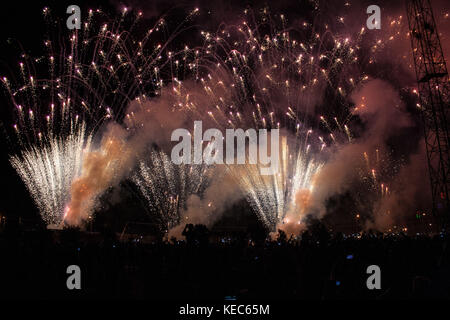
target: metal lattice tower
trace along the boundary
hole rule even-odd
[[[407,0],[407,11],[412,49],[419,92],[420,105],[424,125],[427,156],[433,205],[433,214],[440,222],[442,227],[446,227],[449,216],[450,207],[449,198],[449,181],[450,175],[449,146],[450,142],[448,129],[449,123],[449,98],[450,88],[449,77],[439,37],[430,2],[429,0]]]

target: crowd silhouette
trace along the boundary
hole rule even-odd
[[[448,251],[448,238],[445,233],[432,236],[399,234],[361,233],[356,235],[332,234],[319,222],[297,237],[288,236],[281,230],[272,239],[261,229],[215,236],[205,226],[188,224],[183,231],[184,240],[157,238],[150,242],[144,243],[137,238],[120,241],[114,232],[105,231],[100,234],[82,232],[76,228],[50,232],[44,228],[25,231],[17,226],[5,226],[0,233],[0,296],[11,298],[49,298],[70,299],[135,298],[184,301],[193,299],[220,300],[230,296],[238,299],[395,299],[450,298],[450,263]],[[68,290],[66,286],[67,275],[66,270],[69,265],[78,265],[82,273],[82,290]],[[381,270],[381,290],[369,290],[365,284],[369,275],[365,272],[369,265],[378,265]]]

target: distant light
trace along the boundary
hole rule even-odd
[[[237,296],[225,296],[225,300],[232,301],[238,300],[236,298],[236,297]]]
[[[336,286],[340,286],[341,282],[340,281],[336,281]]]
[[[354,256],[352,254],[348,254],[350,255],[347,255],[346,259],[349,260],[353,259]]]

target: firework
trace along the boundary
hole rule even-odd
[[[403,159],[395,160],[391,154],[385,150],[377,148],[371,152],[363,152],[360,163],[355,169],[358,174],[359,179],[357,179],[355,189],[353,193],[358,211],[371,213],[376,203],[388,199],[392,194],[393,190],[391,190],[390,185],[395,179],[401,169],[404,165]]]
[[[48,141],[44,141],[39,144],[30,146],[29,148],[21,151],[18,155],[14,155],[10,157],[10,162],[24,182],[37,206],[44,221],[48,224],[59,225],[62,221],[67,210],[66,205],[70,198],[70,189],[73,179],[80,175],[85,152],[90,150],[92,136],[87,133],[84,124],[82,124],[65,138],[55,137],[51,137]]]
[[[101,10],[89,10],[86,21],[80,30],[74,30],[63,38],[45,39],[43,45],[47,52],[45,56],[34,58],[25,53],[21,54],[18,64],[19,74],[12,83],[5,76],[1,80],[8,93],[18,121],[14,126],[15,131],[21,134],[20,140],[27,143],[34,142],[39,133],[43,135],[67,131],[71,122],[76,118],[81,117],[89,130],[98,127],[104,119],[113,119],[119,122],[124,116],[124,110],[131,101],[139,102],[149,96],[158,94],[166,82],[183,76],[186,61],[194,54],[188,48],[178,52],[170,51],[169,46],[187,21],[195,12],[190,13],[186,19],[173,30],[169,31],[163,18],[159,19],[153,26],[142,31],[141,21],[142,13],[129,11],[125,8],[121,15],[115,19],[107,17]],[[45,19],[51,24],[55,24],[48,7],[43,10]],[[51,30],[50,34],[59,34],[60,30]],[[165,41],[164,34],[170,34]]]
[[[314,26],[305,22],[301,29],[296,29],[289,25],[284,15],[274,16],[264,12],[258,21],[250,11],[246,11],[242,25],[223,26],[215,35],[204,31],[205,46],[199,68],[204,76],[200,79],[204,89],[210,99],[208,114],[213,121],[237,127],[247,126],[260,127],[284,127],[293,130],[298,126],[317,126],[321,115],[327,118],[336,118],[343,126],[351,116],[349,93],[362,82],[369,78],[359,70],[358,45],[362,37],[362,33],[356,34],[353,38],[335,35],[327,28],[322,33]],[[335,127],[334,121],[330,126]]]
[[[319,171],[322,165],[313,155],[295,141],[288,143],[287,137],[283,135],[279,152],[280,156],[280,162],[278,172],[272,175],[261,175],[260,164],[254,165],[250,164],[229,166],[230,173],[234,176],[236,181],[243,191],[252,207],[263,223],[272,231],[273,231],[282,224],[301,224],[302,219],[307,212],[309,194],[314,190],[314,177]]]
[[[147,202],[149,211],[161,220],[161,224],[168,228],[172,228],[180,223],[180,213],[187,209],[186,202],[189,196],[194,194],[200,196],[208,185],[210,177],[209,173],[212,169],[203,165],[174,165],[169,156],[162,151],[152,151],[146,161],[141,160],[138,165],[138,169],[133,174],[131,179],[137,186],[139,190]]]

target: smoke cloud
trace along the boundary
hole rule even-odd
[[[360,178],[357,168],[361,166],[363,154],[375,149],[385,152],[390,149],[389,141],[393,139],[407,139],[407,131],[413,124],[410,115],[406,112],[405,107],[394,88],[386,82],[379,80],[371,80],[353,93],[352,99],[355,104],[355,113],[362,120],[362,130],[352,143],[339,147],[319,173],[315,181],[316,188],[311,200],[311,213],[318,218],[322,218],[326,212],[326,200],[333,196],[341,194],[352,189]],[[424,199],[423,182],[426,178],[426,174],[424,158],[424,148],[419,148],[417,154],[413,154],[407,161],[407,165],[403,166],[399,172],[385,182],[390,184],[390,195],[380,199],[374,203],[366,227],[375,228],[383,231],[402,219],[407,213],[414,214],[413,208],[417,207],[417,203]],[[416,196],[422,194],[421,198]]]
[[[222,213],[243,197],[242,192],[230,175],[226,174],[227,169],[224,164],[216,167],[214,175],[216,178],[212,180],[211,185],[206,189],[202,198],[195,194],[190,196],[187,201],[187,210],[184,211],[181,216],[181,224],[169,230],[169,238],[174,237],[178,239],[182,236],[182,232],[186,223],[197,224],[202,224],[210,227],[220,218]]]
[[[113,124],[108,127],[108,130],[101,142],[101,146],[99,150],[88,152],[83,162],[82,172],[81,176],[73,181],[71,188],[71,201],[66,210],[65,221],[71,225],[77,225],[88,218],[95,208],[98,197],[109,187],[117,183],[128,169],[133,157],[133,152],[125,142],[126,132],[118,125]]]

